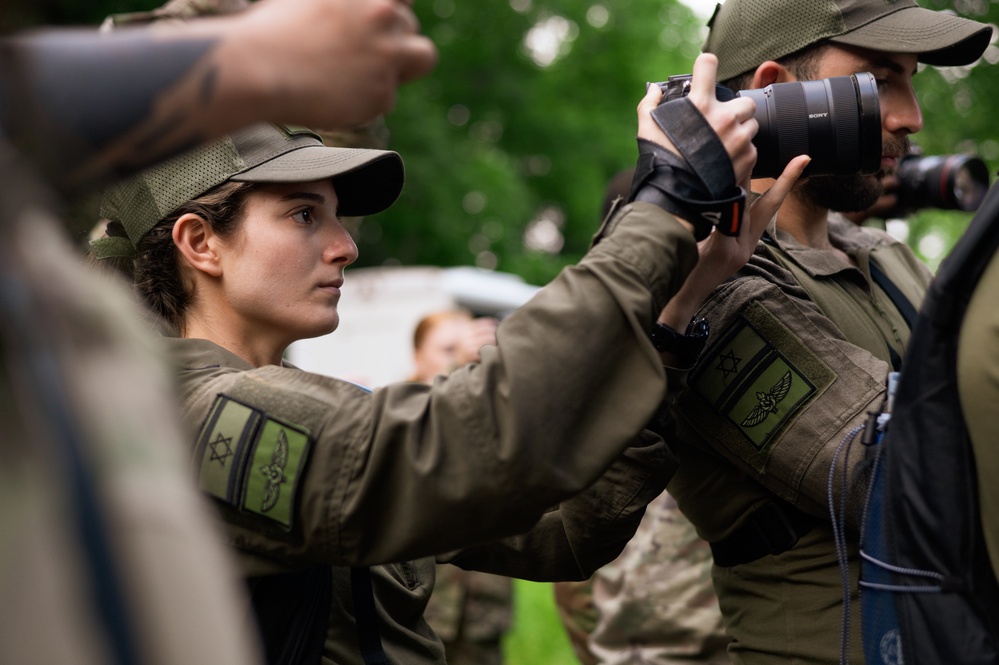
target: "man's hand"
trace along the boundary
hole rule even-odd
[[[399,85],[430,72],[438,56],[431,41],[418,33],[418,23],[407,0],[260,0],[237,14],[111,32],[55,30],[0,40],[0,83],[16,92],[5,109],[7,133],[21,138],[32,158],[50,173],[55,184],[68,190],[81,190],[113,174],[120,176],[253,123],[268,121],[330,130],[349,129],[368,122],[392,108]]]
[[[437,52],[431,41],[419,33],[419,25],[408,0],[260,0],[247,11],[231,19],[236,23],[235,35],[226,37],[219,54],[223,65],[245,65],[239,74],[257,82],[266,119],[327,129],[350,128],[364,123],[390,110],[394,104],[398,85],[426,75],[436,64]]]

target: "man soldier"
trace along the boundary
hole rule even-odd
[[[854,0],[728,0],[714,13],[704,50],[719,56],[719,80],[734,90],[868,72],[876,78],[880,100],[882,151],[881,170],[873,175],[813,177],[799,181],[780,208],[748,265],[733,279],[721,285],[696,314],[710,322],[711,338],[674,405],[680,439],[672,446],[681,464],[668,489],[703,538],[711,543],[714,560],[713,578],[730,639],[729,654],[737,664],[838,663],[842,648],[853,663],[863,661],[856,601],[858,565],[856,535],[860,490],[844,498],[841,477],[853,479],[862,456],[839,454],[841,445],[884,400],[887,373],[901,366],[913,317],[931,276],[906,246],[883,233],[857,227],[837,213],[868,209],[881,194],[883,178],[893,170],[924,122],[911,84],[918,64],[967,65],[978,59],[990,41],[991,27],[950,14],[922,9],[912,1]],[[838,544],[830,511],[840,512],[840,500],[846,500],[849,544]],[[840,557],[848,560],[846,581],[840,571]],[[840,634],[847,607],[847,628]]]

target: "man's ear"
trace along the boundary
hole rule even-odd
[[[191,213],[185,213],[175,223],[172,230],[173,241],[184,260],[193,268],[215,277],[221,276],[222,272],[218,254],[216,250],[217,237],[212,230],[210,224],[201,216]]]
[[[763,63],[755,70],[753,81],[753,88],[759,89],[775,83],[783,83],[797,80],[786,67],[774,61],[770,60]]]

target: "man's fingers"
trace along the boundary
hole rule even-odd
[[[690,96],[695,99],[701,102],[715,98],[715,86],[718,62],[717,57],[713,54],[701,54],[696,59],[693,66]]]
[[[400,50],[399,79],[401,83],[420,78],[431,72],[437,63],[438,55],[436,47],[430,39],[419,32],[420,28],[419,21],[411,9],[412,1],[397,0],[392,4],[394,29],[390,31],[401,41]]]
[[[658,106],[662,95],[662,90],[658,85],[652,84],[648,84],[646,94],[639,103],[637,110],[640,116],[651,111]]]
[[[734,114],[737,120],[741,123],[747,123],[754,118],[756,110],[756,104],[754,100],[748,97],[737,97],[725,103]],[[755,135],[755,131],[752,133]]]

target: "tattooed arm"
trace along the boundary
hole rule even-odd
[[[333,129],[354,127],[392,108],[398,84],[425,75],[437,61],[433,44],[420,34],[407,0],[261,0],[238,15],[103,34],[86,31],[49,31],[9,38],[0,42],[0,131],[49,171],[64,188],[91,186],[101,178],[139,168],[189,146],[261,120]]]

